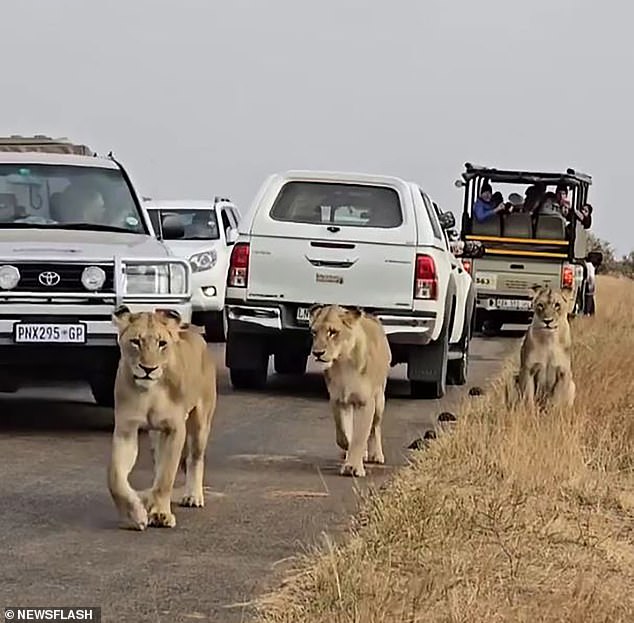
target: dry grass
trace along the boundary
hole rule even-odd
[[[572,621],[587,623],[634,621],[634,339],[634,282],[605,276],[600,279],[597,317],[574,321],[574,371],[578,389],[576,411],[538,416],[528,412],[507,413],[501,406],[501,379],[483,397],[466,401],[455,431],[438,439],[428,450],[417,452],[412,466],[402,470],[387,489],[365,501],[354,529],[341,546],[328,545],[304,561],[281,590],[261,601],[258,620],[267,623],[318,623],[459,622],[470,623]]]

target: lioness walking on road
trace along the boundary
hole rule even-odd
[[[108,484],[111,495],[122,517],[128,520],[135,529],[142,530],[149,526],[174,527],[177,521],[171,511],[171,496],[175,478],[185,450],[186,484],[180,506],[204,507],[203,481],[205,452],[216,405],[216,369],[203,337],[182,324],[180,315],[174,310],[133,313],[124,305],[114,311],[113,319],[119,330],[120,360],[115,383],[115,424],[112,442],[112,455],[108,473]],[[138,433],[141,428],[149,428],[154,460],[154,481],[150,490],[141,496],[130,486],[128,477],[136,462],[138,451]]]
[[[576,390],[571,367],[571,334],[567,314],[570,300],[568,291],[553,290],[547,286],[533,286],[533,317],[532,322],[524,337],[520,352],[520,370],[514,380],[513,387],[507,389],[507,402],[510,406],[518,398],[530,406],[558,406],[573,407]]]
[[[324,375],[330,398],[330,403],[335,423],[337,444],[345,453],[345,459],[340,471],[342,475],[365,477],[364,458],[370,463],[384,464],[385,460],[383,455],[381,426],[385,405],[385,391],[391,359],[391,351],[382,325],[377,319],[359,310],[346,309],[335,305],[312,306],[310,313],[310,326],[313,338],[312,353],[316,360],[325,364]]]

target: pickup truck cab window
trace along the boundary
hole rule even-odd
[[[391,188],[376,186],[319,182],[292,181],[286,183],[281,190],[270,212],[271,218],[275,220],[300,223],[360,227],[387,228],[397,228],[403,224],[403,216],[398,193]]]

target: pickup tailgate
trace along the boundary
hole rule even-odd
[[[330,303],[396,310],[412,310],[416,236],[415,215],[402,207],[402,194],[391,188],[343,184],[303,182],[290,182],[284,186],[271,209],[257,219],[252,228],[248,288],[248,298],[303,304]]]
[[[338,236],[323,237],[311,227],[304,236],[290,237],[252,236],[249,274],[248,297],[256,299],[270,299],[292,303],[332,303],[389,309],[412,309],[415,253],[413,247],[402,244],[389,244],[360,240],[358,233],[341,232]]]
[[[508,295],[528,296],[530,288],[535,284],[548,284],[555,288],[560,288],[562,263],[551,259],[541,259],[521,257],[517,256],[511,259],[490,257],[478,259],[473,262],[474,282],[479,293],[487,292]]]

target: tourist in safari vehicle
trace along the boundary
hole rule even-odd
[[[588,268],[588,229],[591,224],[592,208],[588,202],[588,190],[592,183],[591,176],[568,169],[563,173],[549,173],[505,170],[467,164],[456,186],[464,189],[461,240],[478,241],[484,246],[484,255],[467,263],[476,287],[476,329],[493,336],[506,324],[527,324],[532,316],[530,289],[535,284],[548,284],[555,288],[571,289],[570,316],[593,312],[586,309],[591,297],[593,271]]]

